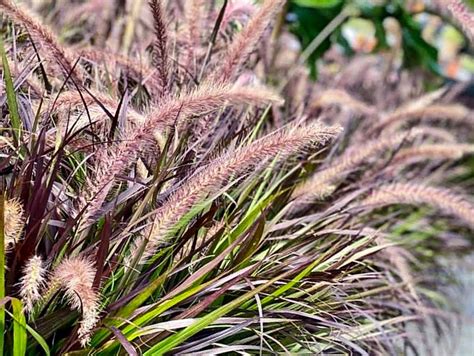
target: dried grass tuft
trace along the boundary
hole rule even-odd
[[[434,120],[443,120],[447,122],[452,122],[458,124],[465,124],[471,127],[474,123],[472,112],[464,106],[457,104],[434,104],[421,108],[410,108],[398,110],[387,115],[380,124],[375,127],[372,132],[393,132],[405,125],[415,122],[430,122]]]
[[[306,182],[297,187],[292,196],[295,200],[294,203],[295,210],[299,205],[303,206],[312,201],[326,198],[336,189],[338,182],[342,181],[347,175],[360,168],[363,163],[370,159],[379,159],[388,153],[392,154],[398,150],[404,145],[413,141],[416,137],[423,133],[413,129],[412,131],[383,136],[378,139],[359,144],[353,147],[341,156],[336,159],[326,168],[315,174]]]

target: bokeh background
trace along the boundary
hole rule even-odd
[[[288,39],[289,48],[306,49],[317,41],[319,46],[311,49],[307,62],[314,79],[321,78],[328,69],[336,73],[340,71],[345,62],[334,58],[376,56],[383,56],[392,63],[397,63],[401,71],[406,70],[419,73],[420,84],[424,89],[433,90],[447,83],[457,84],[464,83],[464,105],[474,108],[474,49],[464,35],[462,30],[449,15],[443,1],[417,0],[396,1],[372,0],[345,1],[341,0],[293,0],[289,7],[286,20],[291,26],[294,36]],[[443,261],[451,275],[453,286],[444,292],[449,296],[449,303],[457,307],[463,315],[459,328],[452,333],[454,337],[451,345],[446,345],[446,340],[436,349],[439,355],[449,354],[463,356],[474,355],[474,254],[468,253],[464,259],[449,259]],[[323,40],[319,41],[318,36],[329,27],[331,31]],[[474,1],[468,0],[463,2],[473,9]],[[474,160],[469,164],[474,173]],[[433,332],[433,340],[438,340]]]

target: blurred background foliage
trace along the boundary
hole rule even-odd
[[[404,67],[420,68],[433,74],[441,80],[430,81],[430,85],[441,84],[444,80],[471,81],[474,73],[474,64],[473,49],[469,47],[461,31],[449,19],[447,11],[434,2],[426,0],[354,0],[350,1],[336,0],[292,0],[287,12],[287,20],[290,24],[293,32],[305,48],[317,41],[317,48],[311,48],[308,60],[313,77],[317,77],[318,63],[330,49],[349,55],[360,53],[385,53]],[[329,30],[327,37],[320,35],[324,29]],[[472,7],[474,0],[468,0],[467,4]]]
[[[474,91],[474,48],[449,16],[447,9],[440,7],[439,3],[427,0],[355,0],[351,1],[337,0],[292,0],[286,17],[294,34],[307,53],[307,61],[315,80],[318,76],[318,69],[330,62],[331,52],[346,56],[373,54],[386,56],[389,61],[398,64],[399,68],[425,72],[425,89],[433,90],[447,83],[465,82],[467,98],[466,104],[472,107]],[[444,291],[453,305],[457,305],[466,318],[474,317],[474,281],[473,277],[474,265],[474,255],[470,251],[466,257],[455,261],[451,259],[443,262],[448,268],[456,286]],[[463,321],[456,339],[457,350],[453,355],[465,355],[472,354],[472,338],[474,334],[474,323]],[[420,251],[421,246],[428,246],[420,242],[436,241],[431,235],[426,236],[415,228],[413,233],[405,234],[409,246],[422,254],[430,254],[433,250]],[[460,181],[472,181],[474,174],[474,158],[465,159],[466,174]],[[413,214],[407,221],[407,225],[410,230],[421,219],[419,215]],[[474,10],[474,0],[466,0],[466,4]],[[340,71],[341,67],[335,66],[334,72]],[[433,226],[435,236],[438,231]],[[322,31],[327,31],[325,35],[321,35]]]

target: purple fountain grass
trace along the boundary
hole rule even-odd
[[[455,160],[460,159],[465,155],[474,153],[474,145],[466,144],[455,144],[450,143],[446,144],[426,144],[414,147],[404,148],[397,153],[394,158],[392,164],[408,164],[422,160]]]
[[[4,239],[5,243],[5,247],[8,248],[15,244],[18,241],[25,226],[24,214],[24,210],[20,202],[16,199],[6,199],[4,207],[5,221],[4,232],[5,234]]]
[[[83,81],[82,75],[79,70],[74,68],[75,59],[72,53],[61,45],[52,31],[40,22],[35,19],[22,8],[15,5],[9,0],[0,0],[0,8],[17,23],[23,26],[27,29],[33,40],[43,48],[43,55],[58,67],[59,72],[63,73],[65,77],[70,75],[77,85],[81,85]]]
[[[247,104],[278,103],[282,100],[273,92],[263,88],[249,87],[242,87],[227,85],[202,84],[196,89],[176,97],[168,97],[155,109],[148,115],[142,126],[129,130],[122,135],[123,139],[108,150],[103,150],[97,154],[98,158],[94,177],[88,181],[84,193],[81,197],[81,207],[87,207],[83,218],[85,223],[99,211],[117,175],[123,173],[136,159],[141,151],[153,141],[155,131],[161,132],[175,124],[179,127],[183,121],[192,115],[197,116],[210,112],[228,104],[238,105]]]
[[[195,66],[197,58],[196,57],[196,53],[201,45],[201,37],[204,31],[203,23],[205,19],[205,0],[189,0],[189,4],[185,8],[185,17],[186,19],[184,32],[185,42],[185,52],[182,66],[192,71]]]
[[[307,62],[298,59],[307,39],[290,32],[301,24],[285,22],[307,10],[283,0],[164,0],[92,2],[49,1],[47,6],[33,7],[48,19],[51,30],[8,0],[0,0],[0,8],[15,26],[6,21],[3,27],[11,81],[5,63],[0,68],[0,128],[0,190],[5,191],[5,227],[4,281],[5,313],[16,312],[20,298],[29,327],[38,332],[27,337],[27,354],[39,354],[47,344],[53,354],[212,354],[236,351],[255,353],[353,353],[398,354],[416,338],[408,321],[416,320],[422,332],[423,316],[438,318],[432,291],[445,285],[441,277],[432,282],[426,271],[439,271],[438,256],[458,256],[459,246],[469,246],[468,231],[460,222],[474,228],[474,204],[469,197],[444,188],[450,183],[471,188],[470,156],[473,152],[472,133],[457,126],[473,127],[472,109],[461,105],[468,91],[461,85],[447,85],[424,96],[422,90],[439,85],[444,79],[402,66],[403,35],[388,52],[347,55],[339,49],[339,36],[329,35],[308,63],[317,65],[318,77],[315,83]],[[25,337],[9,315],[5,320],[2,354],[14,353]],[[340,2],[341,15],[354,14],[359,4]],[[452,10],[467,24],[466,10],[452,0]],[[428,206],[424,215],[405,205]],[[76,85],[62,84],[70,73]],[[397,11],[396,16],[414,16],[411,11]],[[403,20],[395,29],[403,34]],[[422,182],[435,182],[439,187],[428,186]],[[340,30],[329,26],[323,33]],[[340,124],[348,129],[340,136]],[[437,218],[452,216],[438,224]],[[328,42],[332,48],[322,53]]]
[[[410,108],[397,110],[394,112],[386,115],[379,124],[374,127],[371,133],[382,132],[380,131],[391,132],[395,131],[404,125],[414,122],[423,122],[437,120],[443,120],[455,123],[466,124],[470,126],[474,125],[474,120],[472,112],[467,108],[459,104],[434,104],[420,108]]]
[[[441,142],[442,143],[457,143],[458,141],[456,134],[444,128],[425,125],[417,125],[415,129],[426,136]]]
[[[305,205],[309,202],[320,199],[323,199],[332,193],[336,188],[337,182],[342,180],[349,174],[360,167],[360,165],[370,158],[378,158],[383,154],[394,152],[399,149],[404,145],[412,141],[422,133],[416,130],[412,130],[408,132],[398,133],[394,135],[387,135],[383,136],[378,139],[355,145],[329,165],[328,167],[315,174],[306,182],[297,187],[292,195],[295,199],[294,204],[295,208],[299,205]]]
[[[278,155],[278,160],[283,160],[287,157],[302,151],[312,145],[323,145],[340,131],[340,127],[326,127],[316,124],[293,127],[284,131],[273,133],[233,152],[228,152],[215,160],[199,172],[187,179],[167,200],[155,213],[154,221],[145,231],[142,238],[137,241],[132,249],[132,256],[140,251],[145,239],[147,240],[147,245],[142,257],[142,262],[146,261],[155,251],[157,247],[167,236],[171,228],[203,198],[218,191],[230,177],[236,178],[246,172],[260,165],[265,161]]]

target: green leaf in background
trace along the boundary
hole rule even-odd
[[[341,13],[343,7],[343,3],[339,1],[335,2],[333,6],[319,7],[314,6],[308,7],[300,4],[300,1],[294,1],[289,10],[290,13],[294,14],[297,20],[291,27],[293,32],[300,40],[304,48],[308,47],[311,43],[326,27],[336,16]],[[311,74],[314,79],[317,75],[316,66],[316,60],[320,58],[331,46],[331,42],[330,38],[325,39],[311,55],[308,60],[308,64],[311,70]],[[335,34],[340,33],[340,29],[338,29]],[[302,1],[305,2],[312,2],[310,1]]]
[[[340,4],[343,0],[294,0],[294,3],[299,6],[305,7],[320,8],[324,8],[333,7]]]
[[[392,18],[400,24],[402,31],[402,40],[404,64],[407,68],[421,67],[441,77],[442,73],[438,60],[438,52],[436,48],[422,37],[422,27],[406,9],[396,2],[388,2],[384,4],[377,4],[365,1],[350,2],[356,5],[360,13],[359,18],[372,23],[375,29],[375,36],[377,40],[375,51],[387,49],[386,35],[383,23],[388,18]],[[328,24],[338,14],[346,7],[349,2],[333,1],[293,0],[289,11],[295,18],[292,28],[293,33],[297,35],[305,49]],[[315,61],[322,57],[332,44],[336,42],[346,50],[346,54],[352,54],[345,38],[341,34],[342,23],[334,32],[333,36],[325,40],[310,57],[308,63],[314,78],[316,77],[316,65]],[[358,17],[353,17],[351,21],[356,21]]]
[[[419,65],[426,68],[439,75],[441,74],[438,62],[438,52],[436,48],[425,41],[422,36],[421,27],[409,14],[402,10],[402,12],[398,18],[402,28],[404,56],[405,65],[408,67],[413,67]]]

